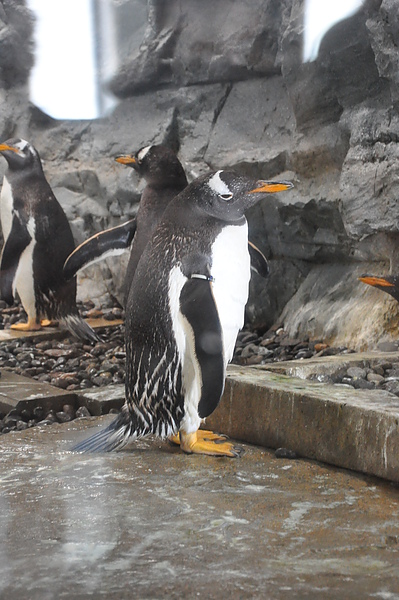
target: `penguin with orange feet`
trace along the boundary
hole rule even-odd
[[[228,171],[220,170],[199,177],[169,203],[138,263],[126,306],[126,360],[125,403],[120,413],[111,424],[75,446],[73,450],[98,452],[122,449],[128,442],[150,434],[176,441],[184,452],[234,457],[241,451],[224,438],[198,427],[215,410],[223,393],[227,364],[232,358],[237,335],[244,322],[244,309],[247,302],[251,267],[248,246],[248,226],[244,213],[267,194],[291,189],[290,182],[255,181]]]
[[[78,338],[95,342],[101,340],[90,326],[80,317],[76,304],[76,277],[68,280],[63,273],[63,264],[75,246],[70,226],[62,208],[56,199],[45,177],[38,151],[28,142],[17,137],[0,144],[0,154],[6,159],[8,166],[3,182],[0,199],[0,216],[4,242],[1,256],[0,271],[0,286],[1,298],[11,305],[17,292],[28,317],[27,323],[18,323],[11,325],[12,329],[23,331],[37,330],[53,321],[60,321]]]

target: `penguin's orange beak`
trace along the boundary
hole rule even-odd
[[[6,144],[0,144],[0,152],[5,151],[12,151],[16,153],[19,153],[19,149],[16,148],[8,145]]]
[[[361,281],[366,284],[373,286],[390,287],[394,287],[394,284],[381,277],[378,277],[365,275],[358,278],[360,282]]]
[[[115,158],[116,162],[123,164],[136,164],[136,158],[130,155],[120,155]]]
[[[257,181],[257,187],[246,193],[274,193],[288,190],[293,188],[295,186],[291,182],[285,181],[278,182],[272,181]]]

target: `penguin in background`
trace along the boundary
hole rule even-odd
[[[167,147],[162,145],[150,145],[140,149],[134,154],[128,154],[117,156],[115,160],[119,163],[133,168],[139,175],[145,179],[147,184],[142,194],[138,211],[136,217],[120,225],[96,234],[78,246],[67,260],[64,266],[64,273],[67,278],[75,276],[78,271],[93,263],[108,257],[120,254],[131,247],[129,262],[126,273],[125,286],[125,304],[130,287],[138,262],[145,247],[160,220],[165,209],[171,200],[183,190],[188,184],[184,170],[175,153]]]
[[[17,292],[28,317],[27,323],[19,323],[12,325],[13,329],[21,331],[33,331],[50,324],[52,320],[59,320],[78,338],[95,342],[101,340],[90,326],[80,317],[76,304],[76,277],[68,281],[63,274],[63,265],[67,256],[73,251],[75,245],[69,223],[62,208],[56,199],[45,177],[38,152],[28,141],[13,137],[0,145],[0,153],[6,160],[9,166],[3,180],[0,200],[0,217],[4,240],[0,265],[0,288],[1,298],[11,305]]]
[[[159,222],[167,206],[188,184],[183,167],[174,151],[164,145],[150,145],[139,149],[135,154],[128,154],[117,156],[115,160],[119,163],[131,167],[142,177],[146,180],[147,185],[142,194],[136,218],[130,220],[120,225],[95,234],[78,246],[68,258],[64,266],[64,273],[67,279],[75,276],[79,270],[83,269],[89,265],[109,257],[118,255],[130,248],[130,256],[125,278],[125,305],[137,265],[146,245]],[[251,267],[262,277],[267,277],[269,272],[267,260],[260,250],[249,241],[249,249],[251,256]]]
[[[381,277],[374,276],[374,275],[365,274],[358,278],[362,282],[376,288],[389,294],[399,302],[399,276],[395,275],[389,275]]]
[[[74,447],[74,451],[112,451],[124,447],[129,441],[151,434],[177,441],[184,452],[235,457],[240,452],[232,443],[210,432],[199,430],[200,423],[215,410],[223,393],[227,364],[232,358],[237,335],[244,322],[244,311],[248,296],[250,273],[250,257],[248,247],[248,227],[244,213],[266,194],[290,189],[293,184],[286,182],[254,181],[223,169],[198,178],[169,203],[156,230],[141,256],[129,294],[126,309],[126,402],[121,412],[110,425]]]

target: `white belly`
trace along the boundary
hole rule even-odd
[[[14,299],[15,297],[15,290],[17,291],[23,306],[29,318],[36,318],[36,305],[34,289],[33,272],[33,253],[35,242],[33,238],[29,244],[22,253],[19,262],[14,281],[13,289]]]
[[[212,250],[212,262],[211,273],[215,280],[212,284],[212,290],[222,329],[225,367],[232,358],[237,335],[244,322],[244,312],[248,296],[250,273],[250,259],[248,249],[248,243],[247,222],[242,226],[230,226],[225,228],[215,241]],[[201,396],[202,382],[201,371],[196,356],[194,334],[190,324],[180,311],[180,295],[183,287],[187,280],[179,266],[175,266],[170,273],[169,282],[169,306],[174,334],[182,366],[182,381],[185,398],[185,415],[181,423],[181,429],[187,432],[197,431],[201,421],[198,415],[198,405]]]
[[[12,222],[12,216],[13,202],[10,184],[4,175],[0,201],[0,218],[4,241],[4,243],[7,239],[11,230]]]
[[[33,218],[30,218],[28,222],[27,227],[32,239],[21,255],[13,283],[13,294],[15,299],[15,291],[17,291],[23,306],[29,317],[36,318],[36,307],[33,278],[33,251],[35,243],[34,237],[35,227]],[[11,232],[13,216],[13,201],[11,187],[6,177],[4,176],[0,200],[0,218],[4,241],[5,244]]]
[[[244,323],[245,306],[248,299],[250,275],[250,258],[248,250],[248,226],[246,221],[242,226],[229,226],[224,228],[214,242],[212,250],[213,261],[211,271],[214,281],[212,288],[222,328],[225,365],[232,359],[237,335]]]

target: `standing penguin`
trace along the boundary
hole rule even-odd
[[[109,451],[123,447],[129,441],[152,433],[163,438],[179,433],[181,449],[186,452],[216,455],[237,456],[237,451],[232,444],[208,432],[198,431],[200,424],[216,408],[223,392],[227,363],[231,360],[237,335],[244,322],[244,311],[247,300],[250,275],[250,258],[248,248],[248,228],[244,212],[259,201],[263,194],[290,189],[292,184],[285,182],[256,182],[227,171],[218,171],[198,178],[168,205],[158,226],[140,259],[130,291],[126,309],[126,401],[122,411],[108,427],[74,447],[78,451]]]
[[[147,185],[142,194],[136,218],[117,226],[96,234],[78,246],[65,262],[64,271],[66,278],[71,278],[81,269],[107,257],[120,254],[131,246],[131,251],[125,281],[125,305],[137,265],[146,245],[159,222],[166,208],[172,199],[180,193],[188,184],[184,169],[176,155],[171,149],[162,145],[149,145],[138,150],[135,154],[123,155],[116,157],[115,161],[133,168],[136,172],[146,180]],[[261,277],[267,277],[269,270],[267,260],[258,248],[249,241],[249,249],[251,256],[251,266]]]
[[[74,241],[67,218],[45,178],[38,152],[30,143],[22,139],[14,138],[0,144],[0,152],[8,162],[8,169],[4,177],[0,200],[0,217],[4,240],[0,268],[0,284],[1,298],[12,305],[16,291],[28,316],[28,322],[11,325],[13,329],[25,331],[37,330],[54,319],[63,322],[73,334],[80,338],[98,342],[98,337],[89,325],[79,316],[76,304],[76,278],[67,281],[63,274],[63,263],[74,247]]]

